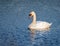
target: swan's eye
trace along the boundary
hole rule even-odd
[[[32,16],[32,14],[29,14],[29,16]]]

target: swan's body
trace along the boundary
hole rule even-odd
[[[50,23],[42,21],[36,21],[36,24],[31,23],[29,26],[30,29],[39,30],[45,30],[49,29],[52,23]]]
[[[49,29],[52,23],[50,23],[43,21],[36,21],[36,15],[34,11],[32,11],[29,16],[34,18],[33,19],[32,23],[27,27],[32,30],[32,29],[37,30],[45,30]]]

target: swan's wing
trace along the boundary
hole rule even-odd
[[[50,23],[43,21],[37,21],[36,27],[44,28],[47,27],[51,26],[52,23]]]
[[[37,24],[40,24],[38,25],[43,24],[50,24],[48,22],[44,21],[37,21]]]
[[[49,23],[45,21],[37,21],[37,26],[39,24],[40,25],[41,24],[52,25],[52,23]]]

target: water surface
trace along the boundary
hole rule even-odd
[[[60,0],[28,0],[30,1],[26,0],[0,0],[0,46],[60,46]],[[50,22],[52,22],[53,23],[50,30],[47,32],[36,32],[34,36],[34,40],[32,43],[31,39],[31,35],[30,37],[31,34],[31,31],[27,29],[29,24],[30,24],[32,20],[31,21],[28,17],[29,14],[32,10],[36,12],[37,16],[37,20],[45,21]]]

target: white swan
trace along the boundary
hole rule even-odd
[[[30,12],[29,16],[32,17],[33,17],[33,21],[32,22],[28,27],[29,29],[34,30],[45,30],[49,29],[52,24],[53,23],[49,23],[44,21],[36,21],[36,14],[33,10],[32,12]]]

